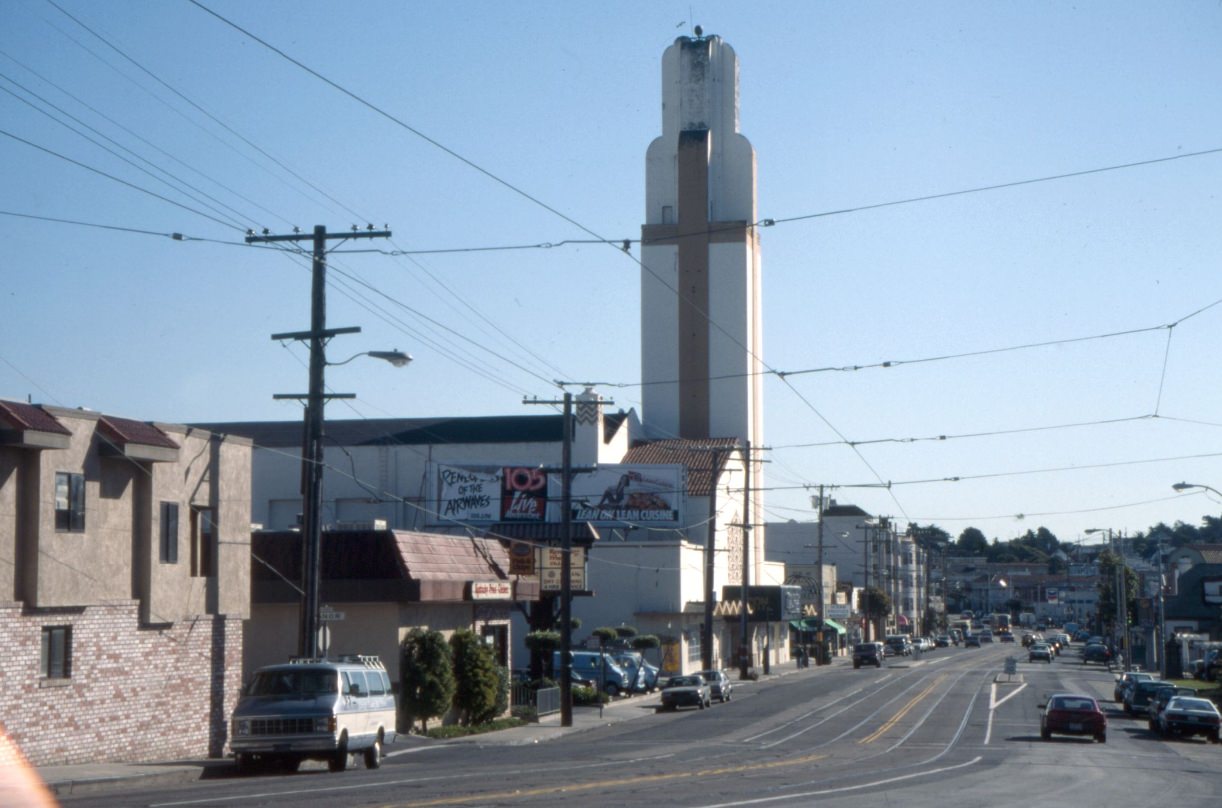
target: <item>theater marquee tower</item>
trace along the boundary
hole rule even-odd
[[[738,131],[738,63],[733,49],[716,36],[700,36],[678,38],[664,53],[662,67],[662,134],[648,147],[646,171],[646,222],[642,229],[642,337],[643,425],[651,438],[686,438],[735,437],[759,446],[762,440],[760,281],[759,245],[756,228],[756,167],[753,146]]]

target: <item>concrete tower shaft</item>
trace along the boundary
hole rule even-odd
[[[646,220],[642,234],[642,348],[643,426],[652,437],[736,437],[759,445],[762,441],[760,283],[759,244],[753,223],[756,219],[755,153],[749,141],[738,132],[738,63],[733,49],[716,36],[677,39],[664,53],[662,65],[662,133],[648,148],[646,162]]]

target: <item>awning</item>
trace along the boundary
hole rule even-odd
[[[847,630],[844,626],[831,619],[823,619],[816,617],[810,617],[799,620],[793,620],[789,622],[790,628],[796,631],[803,632],[815,632],[829,629],[834,630],[840,634],[846,634]]]

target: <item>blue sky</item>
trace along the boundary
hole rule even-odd
[[[1218,380],[1222,158],[1222,5],[1215,2],[939,3],[504,2],[343,3],[201,1],[204,5],[398,120],[388,119],[187,1],[4,0],[0,5],[0,229],[4,286],[0,320],[0,396],[170,422],[300,418],[298,405],[271,396],[306,388],[305,350],[269,336],[309,327],[309,266],[279,252],[242,246],[243,230],[390,225],[391,242],[352,242],[333,255],[328,324],[363,328],[332,343],[333,361],[363,350],[398,348],[416,356],[406,371],[362,359],[328,372],[330,387],[359,397],[329,406],[329,417],[528,414],[523,396],[555,397],[552,380],[597,381],[619,407],[639,406],[639,257],[591,240],[638,239],[644,209],[644,150],[660,130],[660,54],[695,23],[733,45],[740,59],[740,127],[758,151],[759,216],[778,222],[762,231],[765,364],[787,376],[766,378],[767,509],[772,519],[811,520],[809,485],[837,486],[834,497],[903,521],[936,522],[954,536],[970,524],[1002,540],[1045,525],[1066,541],[1093,527],[1134,531],[1218,512],[1217,499],[1170,490],[1181,479],[1222,488],[1222,388]],[[37,110],[48,111],[107,147],[93,144]],[[139,233],[27,217],[96,223]]]

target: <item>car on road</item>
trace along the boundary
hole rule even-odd
[[[1043,661],[1050,663],[1053,661],[1053,655],[1049,646],[1044,643],[1035,643],[1030,646],[1028,650],[1028,662]]]
[[[710,687],[710,697],[721,703],[731,700],[732,695],[732,682],[725,672],[721,670],[704,670],[697,672]]]
[[[994,636],[991,630],[987,629],[982,629],[977,635],[981,643],[994,643]]]
[[[1191,688],[1175,686],[1168,684],[1157,689],[1151,699],[1147,708],[1148,728],[1154,732],[1162,732],[1159,720],[1161,714],[1171,699],[1180,696],[1193,697],[1197,695],[1197,691]]]
[[[865,643],[859,643],[854,646],[853,657],[853,665],[854,669],[858,669],[863,665],[873,665],[877,667],[881,667],[885,651],[882,643],[874,642],[869,642]]]
[[[1150,701],[1157,689],[1167,683],[1160,680],[1153,679],[1137,681],[1127,688],[1124,695],[1124,711],[1131,715],[1146,715]]]
[[[1133,671],[1123,673],[1116,677],[1114,688],[1114,695],[1113,700],[1118,703],[1122,703],[1127,689],[1136,681],[1149,680],[1154,678],[1153,674],[1144,672],[1138,672]]]
[[[1015,638],[1012,632],[1008,631],[1001,631],[998,635],[998,640],[1002,643],[1015,643]]]
[[[893,655],[900,656],[908,656],[912,654],[913,647],[912,643],[907,635],[886,635],[885,642],[887,648]]]
[[[699,674],[671,676],[662,687],[659,710],[673,711],[684,706],[696,707],[701,710],[711,706],[711,690],[709,685]]]
[[[1033,633],[1027,632],[1021,635],[1021,642],[1024,647],[1029,647],[1035,643],[1035,638]]]
[[[1042,708],[1040,723],[1041,739],[1048,740],[1055,734],[1090,736],[1100,743],[1106,743],[1107,720],[1097,701],[1089,695],[1070,693],[1059,693],[1050,695],[1047,702]]]
[[[1084,647],[1082,653],[1082,662],[1084,665],[1092,662],[1105,665],[1110,663],[1111,657],[1111,653],[1107,646],[1101,643],[1089,644]]]
[[[952,639],[950,635],[946,634],[940,634],[935,637],[934,641],[935,647],[943,648],[948,647],[952,644]]]
[[[1217,708],[1210,700],[1198,697],[1176,696],[1169,701],[1159,718],[1159,729],[1164,734],[1172,734],[1188,736],[1201,734],[1214,743],[1219,743],[1222,718]]]
[[[977,634],[969,634],[965,636],[964,643],[964,648],[970,647],[981,648],[981,640]]]

